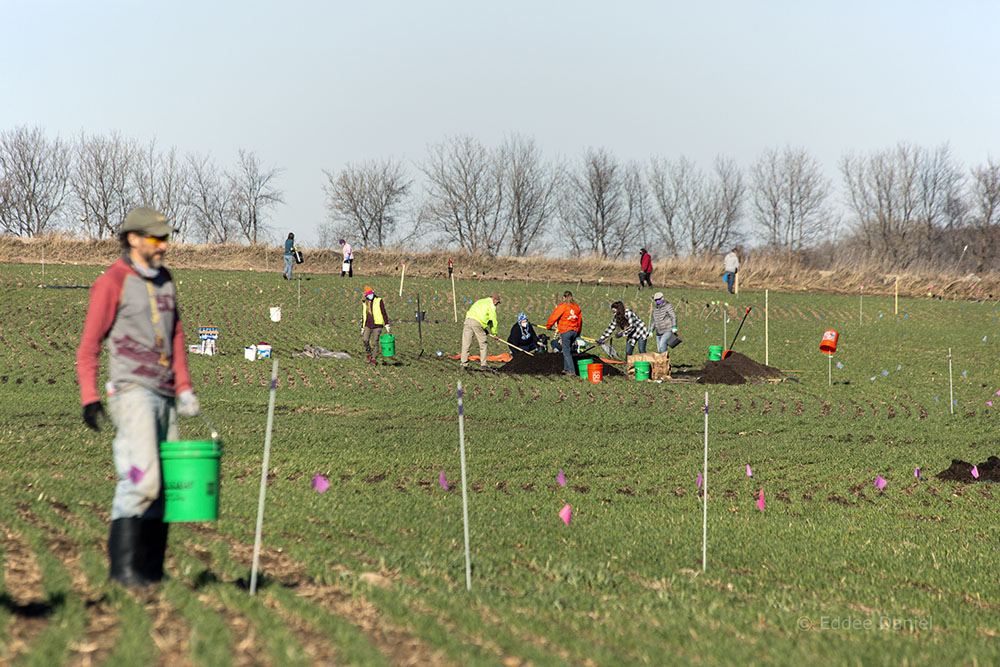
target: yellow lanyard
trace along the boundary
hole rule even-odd
[[[146,284],[149,297],[151,313],[151,319],[156,337],[156,346],[160,351],[160,357],[157,364],[165,367],[170,365],[166,357],[163,347],[164,343],[164,338],[158,325],[160,320],[156,303],[155,298],[154,290],[151,282],[146,281]]]

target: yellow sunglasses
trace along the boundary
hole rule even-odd
[[[150,235],[146,235],[145,238],[149,243],[165,243],[169,241],[170,235],[168,234],[160,236]]]

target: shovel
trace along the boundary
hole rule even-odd
[[[744,323],[752,308],[748,306],[735,335],[728,349],[724,351],[723,358],[726,358],[730,354],[739,334],[742,327]]]

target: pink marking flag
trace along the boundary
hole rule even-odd
[[[559,516],[564,522],[568,526],[571,520],[571,508],[569,504],[566,504],[559,512]]]
[[[761,488],[757,504],[760,511],[764,511],[765,507],[764,492]]]
[[[972,477],[977,479],[979,478],[979,474],[978,467],[974,465],[971,470]]]
[[[138,484],[145,477],[145,472],[137,467],[133,465],[130,469],[129,474],[129,478],[133,483]]]
[[[330,486],[330,484],[326,478],[320,474],[316,474],[313,479],[312,483],[312,487],[320,493],[324,493]]]
[[[881,490],[887,485],[887,481],[883,478],[881,476],[877,476],[875,482],[874,482],[878,489]]]
[[[918,467],[915,467],[914,473],[914,477],[918,478],[919,480],[920,476],[919,469]]]
[[[696,480],[696,485],[697,487],[701,487],[702,483],[702,477],[701,473],[698,473]]]
[[[559,472],[557,478],[557,482],[560,486],[564,487],[566,486],[566,482],[564,474],[562,469],[560,467]]]
[[[750,466],[747,463],[746,468],[746,476],[753,478],[753,474]]]
[[[450,489],[450,487],[446,479],[444,471],[441,471],[439,477],[439,485],[446,491]]]

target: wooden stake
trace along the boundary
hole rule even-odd
[[[863,325],[862,324],[863,302],[863,284],[860,288],[859,305],[859,326]]]
[[[954,415],[953,383],[952,374],[952,362],[951,347],[948,350],[949,384],[949,399],[950,413]]]
[[[740,281],[739,277],[739,273],[737,270],[734,277],[734,293],[737,298],[739,295],[739,285]]]
[[[401,297],[402,295],[404,278],[405,276],[405,264],[403,264],[402,267],[401,273],[401,277],[399,291],[399,296]]]
[[[765,365],[769,365],[769,349],[768,326],[769,309],[768,306],[768,290],[765,290],[765,333],[764,337],[765,347]]]
[[[898,316],[898,275],[895,280],[894,293],[894,314]]]
[[[451,277],[453,292],[453,298],[454,320],[457,324],[457,298],[455,288],[455,281],[453,273]]]

